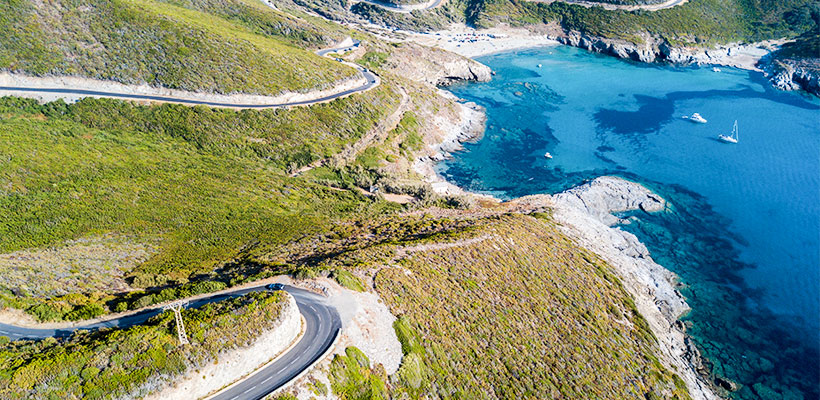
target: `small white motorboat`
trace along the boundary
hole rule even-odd
[[[713,67],[712,70],[714,72],[721,72],[721,69],[717,67]]]
[[[544,155],[544,157],[548,159],[552,159],[553,157],[550,152],[546,152]]]
[[[698,113],[694,113],[690,116],[683,116],[684,119],[687,119],[691,121],[696,123],[700,123],[704,124],[708,121],[704,118]]]
[[[724,142],[728,143],[737,144],[739,140],[738,135],[738,129],[737,120],[735,120],[733,128],[731,135],[718,135],[718,139]]]
[[[542,68],[542,64],[537,64],[537,68]]]

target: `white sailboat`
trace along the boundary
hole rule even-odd
[[[738,138],[738,129],[737,120],[735,120],[732,132],[732,134],[727,136],[728,135],[718,135],[718,139],[724,142],[729,143],[737,144],[739,139]]]
[[[699,123],[703,123],[704,125],[708,121],[704,118],[698,113],[694,113],[690,116],[683,116],[683,119],[687,119],[693,122]]]

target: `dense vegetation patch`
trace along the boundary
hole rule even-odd
[[[644,11],[608,10],[601,7],[589,7],[558,1],[548,3],[523,0],[455,0],[447,2],[442,8],[421,13],[395,15],[377,7],[359,4],[351,10],[377,23],[423,30],[441,29],[450,21],[465,22],[469,25],[481,28],[503,23],[515,26],[528,25],[556,24],[562,28],[604,37],[628,40],[637,43],[643,42],[647,36],[654,36],[675,45],[708,45],[733,42],[751,42],[776,38],[797,36],[812,27],[811,19],[806,16],[815,3],[809,0],[690,0],[681,6],[655,11]],[[610,3],[621,4],[646,3],[641,0],[604,0]]]
[[[817,65],[820,58],[820,23],[818,23],[818,27],[811,31],[807,32],[799,37],[793,42],[785,45],[773,55],[777,59],[800,59],[813,60],[814,68],[820,70],[820,66]]]
[[[477,25],[489,25],[497,22],[524,23],[541,23],[558,22],[562,27],[604,37],[624,39],[641,43],[641,34],[648,34],[665,40],[675,45],[687,44],[691,45],[725,43],[735,41],[749,42],[794,35],[809,28],[805,21],[799,21],[788,17],[801,12],[810,2],[806,0],[777,1],[773,0],[692,0],[680,6],[652,12],[643,11],[606,10],[599,7],[590,8],[559,2],[548,4],[523,1],[495,0],[481,0],[483,13],[476,18]]]
[[[273,95],[289,91],[300,91],[331,87],[341,79],[353,77],[355,73],[353,69],[292,45],[315,45],[340,36],[339,32],[326,37],[321,32],[322,27],[285,15],[259,4],[238,0],[211,1],[203,0],[177,1],[133,0],[60,0],[45,2],[15,0],[0,3],[0,69],[37,75],[76,75],[131,84],[144,84],[186,90],[221,93],[253,93]]]
[[[386,382],[388,377],[381,363],[372,369],[368,357],[360,350],[354,347],[348,347],[343,355],[336,355],[331,363],[330,369],[331,389],[343,400],[386,400],[390,397]]]
[[[72,398],[105,399],[142,396],[170,383],[174,377],[215,362],[221,352],[250,345],[259,334],[274,327],[285,304],[286,297],[280,292],[258,292],[193,309],[183,310],[183,318],[190,344],[183,346],[178,343],[173,313],[168,312],[150,319],[146,324],[124,329],[110,329],[92,333],[78,332],[64,342],[49,339],[37,342],[19,341],[13,342],[3,341],[0,345],[0,397],[7,399],[46,398]]]

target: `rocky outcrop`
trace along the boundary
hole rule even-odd
[[[768,57],[761,62],[762,68],[776,88],[783,90],[804,90],[815,95],[820,96],[820,60],[816,59],[812,60],[797,60],[789,59],[779,60],[773,57]]]
[[[601,177],[581,186],[570,189],[554,197],[556,203],[576,208],[589,214],[610,227],[622,221],[611,213],[639,210],[647,212],[656,212],[663,211],[666,207],[666,201],[642,186],[623,179],[612,177]]]
[[[412,167],[415,172],[422,176],[425,181],[431,185],[434,192],[443,195],[459,195],[464,194],[463,190],[447,181],[436,172],[435,167],[436,163],[449,158],[451,153],[463,149],[463,143],[478,140],[483,136],[486,120],[486,116],[484,108],[472,102],[465,103],[455,103],[459,109],[455,119],[449,119],[438,115],[434,120],[432,129],[428,129],[424,136],[425,148],[417,157]],[[448,92],[440,91],[442,95],[455,101],[458,99]]]
[[[626,289],[630,292],[640,313],[646,320],[658,340],[661,355],[665,364],[676,372],[686,383],[692,398],[704,400],[718,399],[711,384],[702,377],[705,369],[699,353],[685,335],[683,326],[677,319],[689,310],[689,306],[675,287],[676,276],[653,261],[648,249],[632,234],[611,226],[616,223],[627,222],[615,217],[610,213],[642,209],[646,212],[661,212],[666,209],[666,201],[639,184],[615,177],[600,177],[588,183],[551,197],[554,216],[568,235],[576,240],[580,246],[594,252],[614,267]],[[522,198],[518,200],[532,203],[533,199]]]
[[[624,275],[631,278],[627,281],[637,283],[639,288],[650,288],[655,307],[664,317],[663,325],[667,327],[673,326],[677,318],[689,310],[688,306],[682,296],[674,289],[675,275],[653,261],[647,249],[632,233],[610,227],[618,223],[626,222],[612,215],[612,213],[639,210],[647,212],[659,212],[665,209],[666,201],[641,185],[620,178],[605,176],[553,196],[553,201],[556,207],[557,215],[573,217],[568,219],[583,235],[597,241],[596,247],[608,246],[604,253],[610,255],[618,254],[616,267],[620,266]]]
[[[392,70],[409,79],[434,85],[445,86],[457,81],[474,81],[485,82],[491,80],[492,72],[490,68],[474,60],[443,50],[410,43],[403,43],[401,48],[394,52],[388,61],[391,65],[387,66]]]
[[[462,80],[466,80],[482,82],[486,82],[490,80],[492,71],[487,66],[468,59],[456,60],[448,62],[442,64],[442,74],[437,79],[436,84],[442,86],[446,86],[456,81]]]
[[[553,36],[549,36],[549,39],[553,39],[565,44],[604,54],[612,55],[621,58],[650,63],[655,61],[661,53],[660,52],[657,45],[650,41],[645,42],[643,46],[639,46],[627,41],[604,38],[590,35],[576,31],[569,31]]]

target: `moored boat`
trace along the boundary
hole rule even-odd
[[[721,135],[723,134],[718,135],[718,139],[724,142],[728,143],[737,144],[739,140],[738,135],[738,129],[737,120],[735,120],[732,132],[730,135]]]
[[[708,121],[704,118],[698,113],[694,113],[690,116],[684,116],[681,118],[686,119],[687,119],[693,122],[698,123],[703,123],[704,125]]]

